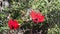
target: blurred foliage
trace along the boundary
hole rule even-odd
[[[0,21],[1,21],[1,24],[3,23],[3,21],[4,21],[9,19],[7,19],[7,16],[6,15],[10,13],[12,18],[17,19],[19,22],[23,23],[22,17],[24,17],[24,19],[27,17],[25,16],[26,15],[26,12],[29,12],[27,10],[31,8],[31,9],[39,10],[41,12],[45,15],[45,22],[49,24],[49,28],[51,28],[51,30],[48,30],[48,33],[55,34],[54,32],[56,32],[54,29],[59,28],[59,27],[55,27],[55,25],[60,26],[59,24],[60,24],[60,0],[10,0],[11,2],[10,2],[10,6],[9,7],[4,7],[4,10],[0,13]],[[57,30],[59,33],[56,33],[59,34],[60,33],[59,29]],[[3,25],[0,25],[0,27],[4,27]],[[5,23],[7,23],[7,21]],[[51,31],[51,30],[53,30]],[[52,32],[53,31],[53,33]],[[21,19],[21,20],[20,20]]]
[[[56,25],[55,24],[54,28],[49,28],[48,30],[48,34],[60,34],[60,27]]]

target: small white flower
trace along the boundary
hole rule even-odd
[[[7,7],[9,6],[9,2],[7,1],[3,1],[3,5]]]

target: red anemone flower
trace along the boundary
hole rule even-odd
[[[18,20],[14,20],[10,19],[8,22],[8,25],[10,29],[17,29],[19,26],[18,22],[16,21]]]
[[[38,13],[33,10],[31,10],[30,15],[34,23],[39,23],[44,21],[44,16],[40,13]]]

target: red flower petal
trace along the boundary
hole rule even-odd
[[[44,22],[44,16],[40,13],[38,13],[37,16],[38,21],[36,22]]]
[[[39,23],[44,21],[44,16],[40,13],[33,12],[35,11],[33,9],[30,14],[32,19],[34,23]]]
[[[8,22],[8,25],[10,29],[17,29],[19,26],[17,20],[12,20],[11,18]]]
[[[17,21],[17,20],[12,21],[14,22],[14,29],[17,29],[19,26],[18,22]]]
[[[37,13],[33,11],[35,10],[31,10],[31,11],[30,15],[32,19],[35,19],[36,14]]]
[[[8,25],[10,29],[12,29],[13,23],[12,19],[11,18],[8,22]]]

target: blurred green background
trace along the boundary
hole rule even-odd
[[[31,8],[32,9],[39,10],[41,13],[42,11],[42,13],[45,17],[45,22],[49,24],[48,34],[60,34],[60,0],[10,0],[9,3],[10,4],[9,7],[5,6],[3,6],[4,10],[3,8],[2,12],[0,12],[0,31],[4,30],[5,29],[9,29],[7,25],[9,19],[7,18],[8,16],[8,14],[10,14],[12,18],[16,19],[20,22],[18,23],[23,23],[23,20],[20,18],[24,17],[25,21],[26,20],[28,16],[26,18],[25,14],[26,16],[26,12],[29,12],[27,10]],[[21,20],[20,21],[20,19],[21,19]]]

